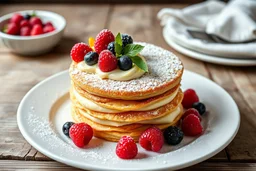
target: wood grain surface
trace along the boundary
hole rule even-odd
[[[49,5],[45,4],[38,5],[28,4],[18,5],[0,5],[0,16],[15,11],[30,9],[36,9],[54,11],[64,16],[67,21],[67,27],[63,38],[59,45],[48,54],[36,57],[20,56],[12,53],[0,43],[0,83],[1,87],[0,92],[0,170],[21,170],[25,169],[30,170],[75,170],[70,167],[58,163],[45,156],[32,147],[22,136],[17,126],[16,117],[16,113],[19,103],[25,94],[37,83],[51,75],[67,69],[70,63],[69,51],[74,44],[82,41],[87,42],[88,36],[96,36],[97,33],[104,28],[110,28],[115,34],[119,32],[131,34],[136,41],[143,41],[155,44],[172,51],[181,58],[184,64],[185,68],[209,78],[227,90],[238,104],[241,115],[241,127],[236,137],[227,148],[207,161],[184,170],[256,170],[256,71],[256,67],[230,67],[205,63],[188,57],[177,52],[166,44],[162,36],[162,29],[159,22],[156,17],[157,12],[162,8],[167,7],[181,8],[187,6],[182,4],[170,5],[92,5],[70,4],[53,4]]]

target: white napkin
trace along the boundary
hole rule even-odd
[[[211,34],[217,35],[225,40],[236,42],[244,41],[256,39],[256,0],[234,0],[227,4],[220,1],[208,1],[194,5],[188,7],[183,9],[162,9],[158,14],[158,18],[162,20],[162,23],[164,26],[169,17],[174,17],[189,25]]]
[[[228,5],[220,1],[208,1],[198,4],[187,7],[183,9],[177,9],[167,8],[163,9],[158,13],[158,17],[161,21],[161,23],[164,27],[165,30],[168,30],[168,34],[164,34],[164,37],[171,40],[180,45],[189,49],[202,53],[221,57],[236,58],[256,58],[256,41],[251,43],[229,44],[224,44],[212,42],[207,41],[193,38],[187,31],[188,29],[199,30],[204,30],[217,35],[225,39],[233,41],[240,41],[256,39],[255,31],[256,27],[255,23],[252,19],[256,19],[255,15],[256,11],[255,8],[256,4],[256,0],[235,0],[230,2]],[[229,16],[225,14],[225,10],[229,8],[242,12],[243,12],[243,15],[238,15],[238,12],[228,12]],[[231,16],[237,16],[240,20],[233,18],[233,20]],[[250,8],[252,10],[245,10]],[[238,6],[237,4],[242,4]]]

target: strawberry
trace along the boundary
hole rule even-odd
[[[71,50],[70,55],[73,61],[78,62],[76,63],[83,61],[84,59],[84,57],[88,52],[93,51],[87,44],[83,43],[78,43],[74,45]]]
[[[19,33],[19,28],[17,24],[15,23],[9,23],[7,26],[6,34],[7,32],[7,34],[16,35]]]
[[[35,24],[37,25],[34,25],[31,31],[31,36],[33,36],[43,34],[43,29],[41,25],[39,24]]]
[[[118,62],[116,57],[108,50],[103,50],[100,54],[99,56],[98,63],[100,70],[104,72],[109,72],[117,68],[117,64]]]
[[[32,29],[28,26],[25,26],[21,28],[20,31],[20,35],[23,36],[30,36],[31,30]]]
[[[44,25],[43,31],[44,33],[48,33],[54,31],[55,29],[53,26],[47,25],[45,27]]]
[[[99,54],[104,50],[106,50],[109,43],[114,41],[115,39],[114,35],[113,34],[110,30],[106,29],[102,30],[96,37],[94,47],[96,52]]]
[[[41,19],[38,17],[34,17],[30,18],[29,22],[31,26],[33,26],[38,24],[42,26],[43,25]]]
[[[136,144],[132,137],[128,136],[123,136],[119,141],[116,147],[116,152],[117,156],[121,158],[122,159],[131,159],[135,158],[138,152],[138,149]]]
[[[69,135],[72,140],[76,146],[82,148],[89,143],[93,136],[93,130],[90,125],[83,123],[77,123],[72,125],[69,130]]]
[[[48,22],[45,23],[44,26],[50,26],[54,27],[52,23],[48,21]]]
[[[25,18],[21,15],[22,14],[17,13],[15,14],[14,14],[10,20],[10,23],[14,23],[18,25],[19,26],[21,21]]]
[[[27,20],[23,20],[20,22],[20,26],[21,28],[26,26],[30,27],[29,21]]]

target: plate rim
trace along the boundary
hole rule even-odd
[[[72,166],[78,168],[83,169],[112,170],[116,170],[120,168],[106,168],[100,167],[96,165],[92,165],[88,163],[85,164],[87,165],[81,165],[79,162],[68,160],[57,155],[52,152],[49,152],[35,142],[32,137],[31,138],[27,132],[26,132],[24,127],[24,123],[22,123],[22,115],[21,111],[24,104],[30,95],[34,91],[40,86],[46,82],[65,74],[68,74],[68,70],[66,70],[55,74],[45,79],[38,83],[28,91],[21,101],[18,108],[17,113],[17,124],[20,131],[22,135],[28,143],[40,152],[50,158],[57,161],[58,162]],[[237,133],[240,127],[241,118],[240,113],[238,107],[236,103],[230,94],[224,89],[213,81],[201,75],[191,71],[187,70],[185,70],[185,72],[192,73],[213,83],[224,91],[230,98],[235,106],[235,108],[237,115],[238,123],[236,123],[236,128],[231,137],[223,144],[215,150],[214,151],[194,160],[190,160],[189,162],[177,165],[171,167],[167,165],[163,165],[163,167],[154,168],[150,169],[142,169],[145,170],[158,170],[169,169],[174,170],[188,167],[199,163],[215,155],[221,151],[233,140]],[[128,171],[135,170],[132,168],[125,168],[122,170],[126,170]]]
[[[172,38],[168,38],[167,33],[168,31],[164,26],[162,34],[164,39],[169,46],[170,46],[178,52],[191,58],[210,63],[223,65],[234,66],[256,66],[256,59],[241,59],[227,58],[210,55],[197,52],[190,49],[184,47],[173,40],[170,39]]]

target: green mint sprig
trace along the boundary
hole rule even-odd
[[[133,62],[133,63],[141,69],[146,72],[148,72],[148,68],[145,62],[138,54],[143,50],[144,46],[137,44],[128,44],[124,47],[123,47],[121,35],[122,34],[118,33],[115,39],[115,47],[116,57],[119,58],[124,55],[128,56]]]
[[[122,56],[122,40],[121,35],[122,34],[118,33],[115,39],[115,47],[116,57],[118,57]]]

